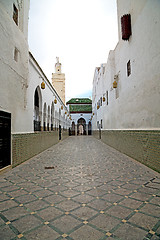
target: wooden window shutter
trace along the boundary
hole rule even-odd
[[[121,18],[121,23],[122,35],[122,39],[125,40],[129,40],[129,38],[131,35],[132,34],[131,29],[131,15],[129,14],[125,14],[127,15],[123,15]]]

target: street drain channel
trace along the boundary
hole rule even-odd
[[[54,166],[47,166],[49,167],[45,167],[45,169],[54,169]]]

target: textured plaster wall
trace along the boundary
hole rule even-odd
[[[30,130],[27,121],[27,116],[28,112],[26,106],[26,95],[28,84],[28,45],[27,41],[28,21],[28,8],[28,1],[25,1],[26,7],[24,11],[23,6],[23,0],[22,3],[22,7],[19,13],[20,26],[16,25],[12,18],[13,4],[14,1],[4,1],[4,0],[0,2],[0,52],[1,50],[0,59],[0,79],[1,83],[0,94],[0,109],[11,113],[13,121],[12,122],[12,132],[18,132]],[[18,51],[18,61],[14,61],[14,53],[15,47]]]
[[[119,41],[114,51],[110,51],[110,52],[104,74],[102,65],[98,73],[96,71],[93,82],[93,108],[95,114],[93,118],[93,128],[97,130],[97,121],[103,120],[103,129],[160,129],[160,110],[159,106],[160,98],[160,67],[159,69],[160,61],[160,30],[160,2],[157,0],[154,1],[148,0],[137,1],[133,0],[124,1],[118,0],[118,15],[119,37]],[[123,41],[121,38],[121,31],[120,20],[122,15],[131,13],[132,35],[128,41]],[[108,106],[105,101],[98,111],[96,108],[96,104],[99,98],[106,94],[108,90],[109,98]],[[118,89],[113,89],[114,75],[118,75]],[[131,65],[131,75],[127,77],[127,63],[130,59]]]

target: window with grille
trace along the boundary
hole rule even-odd
[[[132,33],[131,28],[131,15],[129,14],[125,14],[127,15],[123,15],[121,18],[121,23],[122,35],[122,39],[125,40],[129,40],[129,36],[130,37]]]

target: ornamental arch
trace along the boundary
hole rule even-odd
[[[81,117],[81,118],[78,119],[77,124],[77,135],[86,135],[86,120],[85,119]]]
[[[42,97],[40,88],[39,86],[35,89],[34,96],[34,131],[39,131],[41,130],[41,126],[42,112]]]
[[[53,130],[54,122],[54,103],[52,101],[51,108],[51,132]]]
[[[43,112],[43,130],[46,131],[46,113],[47,107],[46,103],[44,103]]]

